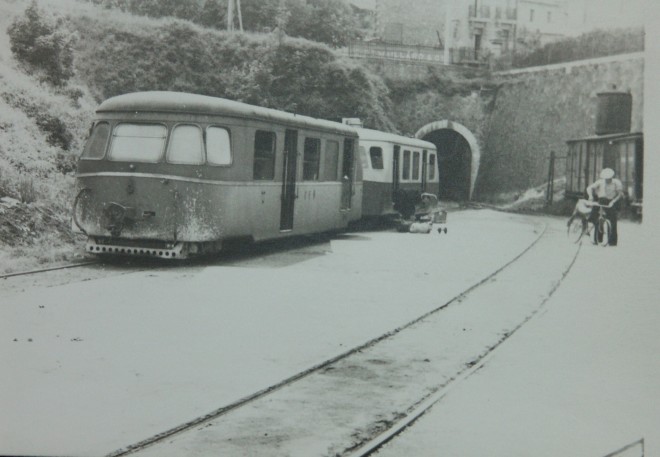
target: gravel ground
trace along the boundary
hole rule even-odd
[[[4,291],[0,315],[0,360],[5,368],[0,375],[0,441],[3,454],[96,455],[108,453],[164,431],[251,394],[395,328],[442,304],[513,258],[539,236],[539,219],[484,210],[450,213],[449,234],[401,234],[394,232],[364,232],[340,236],[328,242],[307,244],[301,248],[216,263],[147,269],[112,266],[106,276],[98,268],[68,271],[72,276],[46,285],[38,284]]]
[[[660,455],[660,410],[657,406],[660,395],[660,347],[659,266],[657,261],[658,243],[640,225],[622,222],[620,244],[617,248],[601,248],[585,244],[573,269],[544,310],[497,350],[483,367],[454,389],[427,414],[378,453],[378,457],[411,456],[557,456],[562,455],[603,457],[638,442],[619,456]]]

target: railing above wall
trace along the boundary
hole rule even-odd
[[[420,45],[407,45],[394,43],[376,42],[353,42],[348,46],[347,51],[348,56],[352,58],[366,58],[414,62],[435,64],[442,65],[462,65],[477,66],[484,65],[488,62],[483,61],[482,53],[471,48],[455,48],[449,49],[447,54],[449,59],[445,62],[445,50],[439,47],[426,46]]]
[[[375,42],[354,42],[349,45],[348,50],[348,56],[358,58],[376,58],[392,60],[414,61],[441,64],[445,64],[444,57],[444,50],[438,47],[418,45],[406,45],[393,43]]]

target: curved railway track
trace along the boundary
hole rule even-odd
[[[0,275],[0,279],[4,279],[12,277],[23,276],[48,272],[53,271],[68,269],[97,264],[101,262],[98,260],[92,260],[92,261],[73,264],[70,264],[53,267],[17,272],[5,274]]]
[[[315,374],[331,369],[331,366],[370,349],[382,342],[387,341],[455,304],[462,302],[483,286],[492,281],[500,273],[515,264],[537,245],[546,234],[548,227],[546,223],[534,241],[508,262],[445,303],[394,329],[325,361],[293,375],[268,387],[178,426],[111,453],[110,457],[116,457],[148,451],[153,446],[163,443],[196,428],[239,410]],[[507,333],[498,341],[471,361],[464,370],[454,376],[446,386],[442,386],[420,400],[399,420],[374,434],[367,439],[363,438],[333,455],[358,457],[370,455],[386,442],[390,440],[419,418],[445,395],[450,387],[480,368],[491,353],[537,313],[534,312]],[[561,279],[565,277],[573,264],[579,251],[578,245],[568,267],[562,272]],[[557,281],[542,302],[541,306],[546,302],[561,282]]]

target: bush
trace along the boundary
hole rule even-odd
[[[179,20],[153,21],[144,18],[113,22],[81,16],[70,20],[81,37],[76,69],[78,75],[93,91],[99,100],[120,94],[144,90],[164,90],[189,92],[220,97],[321,118],[332,119],[361,116],[370,127],[389,130],[393,128],[387,114],[390,107],[388,91],[381,79],[354,63],[339,59],[328,46],[301,39],[287,38],[280,43],[273,35],[237,34],[207,30]]]
[[[45,80],[54,85],[63,85],[73,74],[73,47],[74,35],[67,30],[62,19],[56,19],[47,15],[37,7],[36,0],[32,0],[32,2],[25,11],[24,16],[18,18],[9,26],[8,31],[12,51],[17,60],[34,70],[42,72]]]

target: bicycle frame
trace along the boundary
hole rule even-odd
[[[606,209],[610,206],[587,200],[582,200],[579,202],[591,208],[598,207],[598,217],[594,223],[591,219],[591,215],[579,213],[579,220],[576,216],[575,212],[572,217],[572,222],[568,227],[568,236],[573,239],[578,231],[572,226],[578,219],[582,225],[579,235],[575,238],[574,242],[578,243],[585,234],[591,236],[595,229],[597,233],[594,233],[593,244],[599,244],[606,247],[609,243],[609,239],[611,231],[611,223],[608,219]],[[607,232],[599,235],[598,230]],[[608,227],[606,229],[600,227]],[[606,236],[605,240],[602,239]]]

